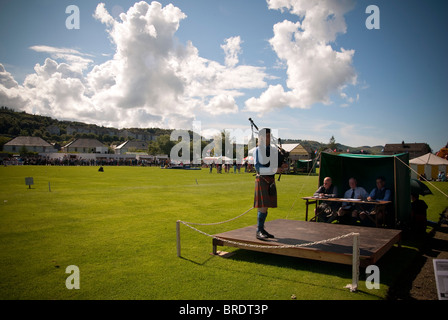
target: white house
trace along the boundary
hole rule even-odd
[[[90,153],[100,153],[104,154],[108,153],[108,146],[105,145],[96,139],[94,139],[80,138],[70,142],[62,148],[62,151],[67,152]]]
[[[25,136],[19,136],[4,144],[3,149],[4,152],[20,152],[25,149],[28,152],[33,152],[48,153],[57,152],[53,145],[52,145],[46,141],[39,137]]]

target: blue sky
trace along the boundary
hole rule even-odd
[[[200,121],[203,132],[209,134],[215,130],[249,129],[249,116],[258,126],[276,128],[281,138],[309,139],[327,143],[332,135],[340,143],[355,147],[359,146],[406,142],[427,142],[435,152],[448,142],[446,130],[448,100],[447,23],[448,2],[441,0],[375,0],[371,1],[331,0],[306,1],[300,0],[210,0],[162,1],[137,5],[135,1],[102,1],[0,0],[0,104],[19,110],[65,119],[118,127],[163,127],[191,129],[193,120]],[[66,29],[66,20],[70,15],[65,12],[68,5],[76,5],[80,11],[80,29]],[[380,29],[367,30],[365,22],[369,15],[365,8],[372,4],[379,8]]]

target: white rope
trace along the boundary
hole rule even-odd
[[[209,234],[194,227],[190,224],[199,225],[216,225],[225,223],[231,221],[235,220],[251,211],[255,207],[252,207],[240,215],[234,218],[225,221],[213,223],[189,223],[184,221],[178,220],[176,225],[177,241],[177,254],[179,258],[181,256],[180,233],[180,222],[195,231],[201,234],[214,239],[222,241],[226,244],[230,244],[239,247],[244,247],[262,249],[282,249],[306,247],[333,242],[344,238],[351,237],[355,238],[359,236],[359,233],[352,232],[347,234],[328,239],[300,244],[290,245],[258,245],[234,241],[226,239]],[[351,292],[356,291],[358,286],[359,276],[360,252],[359,243],[358,241],[357,251],[357,255],[353,257],[357,261],[353,261],[352,284],[347,285],[346,288],[349,288]]]
[[[350,233],[329,239],[317,241],[316,242],[300,244],[292,245],[281,245],[277,246],[267,245],[257,245],[239,242],[229,240],[214,236],[200,230],[192,226],[193,225],[207,226],[223,224],[229,222],[233,221],[243,216],[255,208],[252,207],[241,214],[233,218],[224,221],[212,223],[199,223],[187,222],[180,220],[176,221],[183,224],[195,231],[206,236],[238,246],[242,246],[254,248],[268,248],[272,249],[273,248],[278,249],[295,248],[304,247],[331,242],[344,238],[349,237],[354,235],[356,233]]]
[[[332,242],[341,239],[355,235],[356,233],[353,232],[343,235],[328,239],[318,241],[310,243],[299,244],[293,245],[257,245],[239,242],[234,241],[225,239],[209,234],[198,229],[190,225],[186,222],[179,220],[177,221],[187,226],[193,230],[199,232],[199,233],[217,240],[223,241],[230,244],[247,247],[254,248],[258,248],[267,249],[265,248],[274,249],[281,249],[294,248],[305,247]]]
[[[189,225],[187,224],[194,225],[201,225],[205,226],[216,225],[223,224],[237,219],[241,217],[251,211],[251,210],[255,208],[253,207],[236,217],[232,218],[231,219],[219,222],[211,223],[196,223],[180,221],[179,219],[179,222],[181,222],[184,224]]]

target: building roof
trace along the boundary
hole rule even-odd
[[[309,154],[307,150],[302,146],[300,144],[296,143],[297,144],[283,144],[282,147],[285,151],[290,152],[291,155],[304,155],[308,156]]]
[[[424,151],[425,153],[429,151],[429,146],[425,143],[406,143],[403,141],[402,143],[396,144],[386,144],[383,152],[384,154],[389,153],[393,154],[394,153],[398,153],[409,152],[407,153],[416,152],[420,152]]]
[[[34,147],[53,147],[51,144],[39,137],[25,136],[20,136],[13,139],[6,143],[5,142],[5,146],[25,146]]]
[[[64,147],[66,148],[68,147],[73,148],[91,148],[102,147],[106,147],[106,145],[105,145],[96,139],[82,138],[78,139],[77,139],[69,143]]]
[[[116,147],[116,149],[120,149],[124,147],[129,148],[134,148],[138,150],[144,150],[149,148],[148,143],[143,141],[134,141],[136,140],[130,141],[129,140]]]

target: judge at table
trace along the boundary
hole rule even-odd
[[[335,219],[337,210],[338,204],[334,202],[327,202],[323,201],[315,210],[315,214],[318,222],[324,222],[331,223]],[[319,189],[314,193],[314,197],[323,198],[338,198],[338,193],[337,188],[334,184],[333,186],[331,177],[325,177],[323,183],[323,185],[319,187]]]
[[[386,212],[384,206],[370,205],[358,214],[362,225],[368,226],[372,226],[378,222],[376,221],[382,221]],[[367,201],[391,201],[391,190],[386,187],[386,179],[381,176],[376,179],[376,186],[371,192],[367,198]],[[357,217],[353,215],[352,216],[355,220]],[[375,217],[376,214],[376,219],[371,217]]]
[[[357,216],[360,209],[359,204],[348,202],[343,202],[337,213],[339,222],[346,224],[350,224],[352,219],[351,220],[352,215]],[[350,188],[345,192],[344,197],[346,199],[357,199],[364,200],[368,195],[367,191],[362,187],[358,187],[356,178],[353,177],[349,179],[349,184]]]

